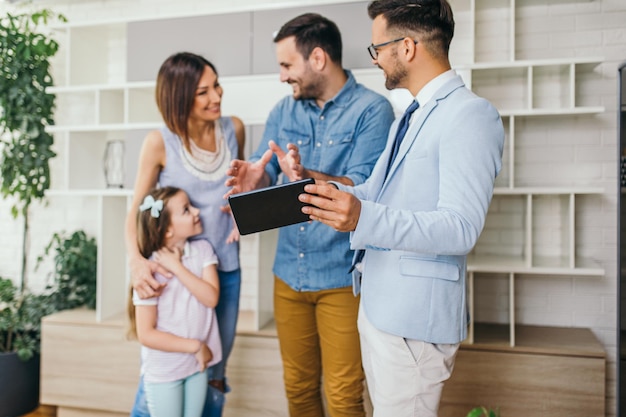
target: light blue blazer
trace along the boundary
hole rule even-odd
[[[465,87],[460,77],[456,76],[441,87],[431,100],[423,106],[408,130],[387,178],[385,172],[399,118],[392,125],[386,147],[368,180],[355,188],[339,185],[339,188],[353,193],[362,203],[359,221],[351,237],[351,249],[366,249],[362,277],[357,271],[353,281],[355,294],[361,292],[361,305],[369,321],[378,329],[402,337],[434,343],[458,343],[467,337],[466,256],[474,246],[483,228],[496,177],[500,170],[504,139],[502,121],[496,109],[486,100],[477,96]]]

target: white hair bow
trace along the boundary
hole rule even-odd
[[[143,203],[140,205],[139,210],[141,211],[150,210],[150,213],[153,218],[158,218],[163,207],[163,200],[160,199],[155,201],[151,195],[147,195],[144,199]]]

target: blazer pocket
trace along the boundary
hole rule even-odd
[[[456,264],[434,259],[424,259],[402,256],[399,261],[399,270],[402,275],[435,279],[439,279],[451,281],[458,281],[460,277],[460,269]]]

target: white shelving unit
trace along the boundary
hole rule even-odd
[[[457,34],[451,52],[453,65],[469,87],[477,94],[490,100],[500,111],[506,130],[506,140],[502,171],[497,179],[492,208],[496,208],[489,216],[496,217],[496,221],[514,224],[522,239],[510,238],[510,247],[499,247],[501,242],[483,244],[483,235],[468,259],[468,293],[470,320],[468,343],[479,343],[479,338],[475,333],[475,280],[486,273],[508,277],[508,339],[501,342],[516,346],[515,327],[515,281],[524,275],[581,276],[592,278],[602,277],[606,271],[594,261],[577,255],[576,225],[577,203],[580,199],[599,198],[605,191],[599,187],[573,184],[555,184],[543,178],[541,184],[519,173],[525,169],[517,154],[524,138],[520,131],[536,120],[561,120],[565,118],[587,117],[606,111],[596,103],[585,103],[580,97],[580,87],[598,65],[605,60],[601,57],[575,57],[540,59],[519,58],[516,35],[518,22],[517,7],[524,4],[518,0],[496,0],[489,2],[479,0],[451,1],[457,22]],[[541,229],[544,218],[561,224],[555,228],[560,230],[559,246],[553,248],[541,241],[545,237]],[[470,42],[458,42],[459,30],[470,35]],[[499,206],[518,208],[508,212],[496,211]],[[458,7],[465,11],[459,20]],[[490,25],[480,25],[488,19]]]
[[[457,29],[451,52],[453,66],[476,93],[489,99],[500,110],[507,134],[502,172],[497,181],[493,203],[505,202],[519,206],[520,218],[514,220],[521,225],[524,242],[508,254],[494,253],[480,243],[468,260],[471,321],[469,343],[475,342],[473,317],[474,282],[481,274],[503,274],[508,276],[510,293],[509,319],[510,333],[508,344],[515,345],[515,281],[521,275],[604,276],[604,269],[577,255],[576,227],[577,206],[580,199],[597,198],[605,191],[592,185],[578,186],[574,184],[537,184],[527,181],[519,172],[525,169],[517,153],[525,127],[534,120],[551,118],[585,117],[605,111],[601,105],[581,101],[579,91],[581,83],[593,74],[594,68],[604,60],[600,57],[583,57],[539,59],[516,59],[516,0],[497,0],[489,3],[476,0],[453,0]],[[128,82],[126,73],[128,22],[114,21],[81,25],[66,25],[58,27],[62,55],[55,67],[56,87],[50,90],[57,94],[56,126],[50,128],[59,146],[62,178],[54,178],[54,189],[47,194],[54,199],[76,196],[96,199],[99,208],[93,219],[99,226],[97,240],[99,251],[97,322],[124,312],[127,275],[123,241],[123,222],[132,192],[128,190],[106,190],[100,167],[106,141],[137,135],[160,126],[161,121],[154,102],[154,81]],[[247,126],[263,124],[272,106],[290,91],[290,87],[279,82],[277,74],[220,76],[224,88],[223,113],[239,115]],[[259,300],[252,308],[252,329],[262,327],[271,317],[271,300],[266,287],[271,286],[271,260],[263,258],[271,255],[267,249],[276,238],[268,235],[267,242],[259,235],[242,241],[249,248],[245,253],[255,259],[244,259],[242,265],[257,274],[254,293]],[[560,207],[561,246],[544,256],[541,234],[536,231],[545,210],[545,199]],[[354,69],[357,80],[376,91],[386,94],[382,72],[378,68]],[[482,21],[495,14],[502,14],[495,29],[508,35],[500,38],[498,47],[484,41]],[[249,97],[252,91],[255,100],[242,99]],[[270,269],[262,276],[260,269]]]
[[[496,200],[501,196],[518,196],[525,206],[524,219],[523,223],[524,243],[518,256],[495,254],[476,254],[476,248],[473,254],[468,257],[468,293],[470,322],[467,343],[475,343],[475,278],[481,274],[500,274],[508,277],[509,321],[509,345],[515,346],[516,335],[515,304],[515,285],[516,277],[520,275],[543,275],[601,277],[605,274],[605,270],[592,260],[579,257],[576,253],[576,198],[582,196],[600,196],[605,190],[598,188],[513,188],[496,188],[493,195]],[[562,213],[561,219],[565,219],[562,228],[562,246],[556,255],[546,256],[538,253],[534,236],[536,209],[535,199],[541,196],[555,197],[560,200]]]

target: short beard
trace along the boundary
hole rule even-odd
[[[397,53],[395,53],[391,56],[395,58],[392,70],[392,72],[388,72],[385,82],[385,87],[389,90],[395,89],[404,81],[408,74],[407,70],[401,66],[399,61],[397,59]]]
[[[308,68],[306,72],[302,78],[302,80],[299,84],[299,88],[300,90],[298,94],[294,94],[294,99],[299,100],[316,99],[322,96],[323,91],[325,83],[323,77],[319,74],[315,73]]]

